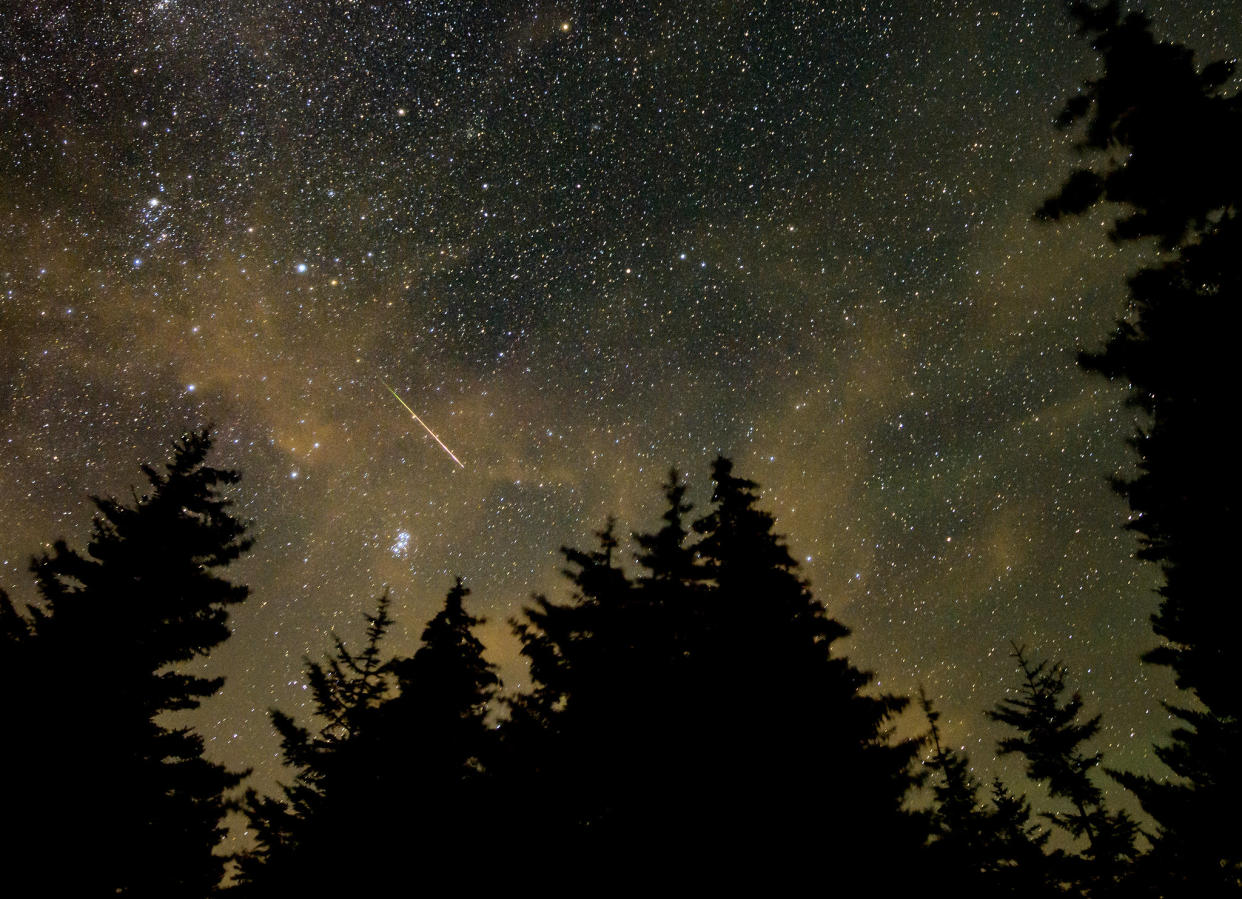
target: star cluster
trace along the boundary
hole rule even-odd
[[[1050,124],[1060,104],[1096,65],[1057,4],[1020,0],[675,3],[272,0],[14,3],[0,39],[0,327],[2,586],[18,599],[33,598],[27,558],[59,536],[85,542],[93,493],[124,495],[180,431],[213,422],[218,462],[244,472],[236,503],[259,542],[233,573],[254,591],[234,617],[234,637],[205,664],[229,679],[199,720],[215,758],[279,776],[267,708],[303,709],[302,659],[325,651],[330,628],[355,639],[378,592],[391,587],[399,620],[393,650],[409,651],[456,573],[467,578],[490,651],[513,689],[523,676],[506,623],[532,591],[559,592],[557,547],[585,544],[610,512],[630,531],[654,527],[668,466],[687,471],[701,506],[709,460],[722,451],[759,484],[820,599],[855,632],[846,650],[892,691],[924,685],[945,711],[945,731],[988,765],[995,728],[981,716],[1014,681],[1008,640],[1067,662],[1090,707],[1102,711],[1110,764],[1141,767],[1166,727],[1167,677],[1140,667],[1157,574],[1133,560],[1123,504],[1106,482],[1132,464],[1124,441],[1136,423],[1120,386],[1078,372],[1074,351],[1099,344],[1124,306],[1124,275],[1152,250],[1108,245],[1103,214],[1058,227],[1033,224],[1030,214],[1073,165],[1072,140]],[[1239,46],[1242,24],[1222,5],[1166,2],[1148,8],[1166,34],[1213,58]],[[459,469],[396,403],[385,382],[463,459]]]

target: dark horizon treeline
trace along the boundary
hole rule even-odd
[[[530,666],[532,690],[502,696],[462,602],[467,592],[458,580],[413,656],[381,663],[380,641],[389,623],[386,598],[368,620],[368,642],[356,656],[338,642],[328,663],[307,668],[320,720],[311,732],[277,713],[275,720],[296,775],[281,801],[249,794],[244,804],[258,848],[241,859],[241,894],[274,896],[296,885],[346,887],[357,872],[323,870],[324,851],[366,859],[371,883],[396,884],[409,877],[411,863],[434,884],[469,873],[472,884],[514,876],[508,864],[489,872],[484,845],[512,840],[542,847],[547,856],[528,859],[547,882],[567,891],[575,884],[639,882],[665,868],[675,876],[720,878],[757,873],[752,858],[784,858],[788,875],[819,864],[818,845],[837,844],[868,870],[900,846],[915,852],[923,839],[918,820],[900,809],[913,778],[916,741],[889,741],[886,723],[905,701],[859,692],[870,678],[830,652],[832,642],[848,633],[811,596],[784,544],[771,531],[772,517],[756,507],[753,483],[733,476],[728,461],[718,459],[713,512],[693,523],[699,541],[691,546],[684,485],[674,473],[665,488],[670,504],[660,531],[635,536],[642,573],[633,578],[623,569],[618,536],[609,522],[592,550],[564,549],[574,599],[565,605],[539,596],[514,624]],[[502,708],[500,726],[488,727],[485,713],[492,702]]]
[[[220,684],[171,673],[167,665],[204,654],[227,636],[226,611],[248,592],[216,574],[250,547],[219,488],[239,479],[206,463],[212,437],[205,429],[177,440],[165,472],[144,468],[152,490],[130,506],[99,498],[93,538],[83,555],[61,543],[31,563],[45,604],[20,613],[0,594],[1,673],[11,686],[29,671],[40,671],[40,690],[5,690],[5,717],[23,736],[3,749],[5,771],[38,770],[46,776],[7,779],[5,803],[24,824],[11,857],[42,874],[40,888],[80,895],[261,897],[450,883],[470,889],[496,886],[533,868],[551,893],[633,887],[658,877],[717,887],[748,883],[780,888],[829,869],[837,883],[908,889],[928,880],[952,879],[963,895],[1112,895],[1128,874],[1138,831],[1124,814],[1111,814],[1090,774],[1101,758],[1083,753],[1100,720],[1079,721],[1080,698],[1063,701],[1064,670],[1016,655],[1026,679],[1019,693],[991,713],[1020,734],[998,748],[1025,756],[1030,777],[1074,808],[1048,817],[1078,840],[1079,851],[1049,850],[1049,832],[1026,799],[997,782],[985,798],[965,756],[942,746],[934,707],[921,696],[930,731],[923,739],[895,739],[891,724],[908,699],[866,689],[873,679],[832,649],[849,631],[814,598],[751,481],[738,477],[723,456],[713,462],[711,507],[691,521],[685,481],[673,470],[664,484],[666,507],[659,530],[632,535],[633,574],[611,519],[588,550],[564,548],[569,602],[537,596],[513,623],[530,666],[531,689],[506,695],[474,631],[482,621],[464,608],[469,591],[458,578],[412,657],[388,656],[383,641],[393,622],[387,593],[378,599],[359,650],[337,639],[325,660],[307,663],[314,718],[301,723],[276,708],[270,712],[291,776],[277,797],[235,792],[245,775],[204,760],[201,736],[159,724],[164,711],[193,708]],[[226,858],[215,855],[227,809],[242,811],[254,844],[236,856],[225,888]],[[509,841],[516,845],[511,862],[489,857]],[[932,802],[911,807],[925,784]]]
[[[631,535],[638,571],[627,572],[613,521],[597,534],[593,549],[563,548],[572,598],[563,604],[538,595],[513,624],[531,668],[532,690],[505,695],[472,630],[481,623],[462,608],[468,592],[458,578],[412,657],[384,660],[381,643],[391,621],[387,594],[380,599],[357,654],[337,640],[332,655],[306,669],[316,706],[315,731],[275,710],[272,716],[295,776],[278,799],[249,792],[242,804],[257,848],[240,856],[235,892],[243,897],[350,888],[360,869],[324,866],[327,857],[366,858],[362,877],[371,886],[402,885],[415,869],[430,882],[494,886],[515,874],[508,864],[491,870],[476,833],[545,847],[540,878],[551,891],[634,888],[657,877],[716,887],[757,882],[779,890],[829,868],[838,883],[909,889],[928,879],[952,879],[966,895],[1045,896],[1088,887],[1091,895],[1113,895],[1126,878],[1138,831],[1125,813],[1111,813],[1090,775],[1101,759],[1080,748],[1098,729],[1099,717],[1080,722],[1081,698],[1063,701],[1064,669],[1030,662],[1015,648],[1026,683],[992,713],[1020,734],[999,748],[1028,758],[1028,774],[1073,807],[1049,819],[1084,844],[1080,852],[1054,851],[1030,803],[998,784],[985,802],[963,756],[940,745],[937,712],[922,698],[931,731],[925,739],[894,739],[890,724],[907,699],[864,690],[873,679],[832,650],[850,632],[815,600],[768,514],[758,507],[757,484],[734,475],[728,459],[716,458],[710,511],[690,523],[685,481],[673,470],[664,485],[666,508],[658,531]],[[911,808],[911,799],[930,781],[931,807]],[[500,708],[499,722],[488,727],[488,706]]]
[[[247,592],[215,574],[250,546],[218,488],[237,482],[238,474],[206,465],[212,437],[205,429],[178,440],[164,472],[143,468],[153,489],[130,507],[104,499],[85,555],[61,543],[31,563],[45,603],[22,614],[0,593],[1,674],[10,686],[31,670],[40,672],[40,690],[6,689],[3,713],[22,738],[4,745],[5,771],[41,771],[45,776],[7,779],[5,803],[25,825],[11,845],[23,868],[44,871],[40,885],[77,895],[204,896],[221,889],[240,898],[451,883],[473,889],[496,886],[533,867],[550,892],[631,888],[659,877],[718,887],[747,883],[782,888],[829,869],[837,883],[896,890],[949,880],[963,896],[1149,895],[1135,821],[1107,807],[1095,776],[1102,758],[1086,749],[1100,718],[1082,720],[1080,696],[1064,698],[1066,670],[1014,650],[1020,689],[988,713],[1015,731],[997,750],[1020,755],[1041,799],[1031,800],[996,780],[985,792],[965,755],[943,745],[933,703],[920,695],[929,730],[921,739],[895,739],[891,724],[908,699],[866,689],[873,679],[832,649],[849,631],[814,598],[751,481],[735,476],[730,460],[715,459],[710,509],[691,521],[685,481],[673,470],[664,484],[665,512],[656,532],[632,534],[634,572],[611,519],[588,550],[564,548],[569,602],[537,596],[513,624],[530,666],[531,690],[506,694],[474,631],[482,621],[464,608],[469,591],[458,578],[411,657],[389,657],[383,641],[393,622],[388,594],[379,597],[359,650],[335,638],[331,654],[306,668],[316,714],[303,723],[274,708],[271,714],[291,776],[277,797],[235,792],[245,776],[204,760],[201,736],[158,724],[162,711],[193,708],[220,683],[169,673],[168,664],[203,654],[227,635],[226,610]],[[237,855],[225,889],[226,859],[215,854],[230,807],[244,813],[254,845]],[[1072,850],[1049,848],[1050,825],[1070,834]],[[511,862],[489,857],[510,841],[516,845]]]
[[[1073,2],[1071,10],[1103,62],[1102,74],[1068,102],[1060,123],[1080,129],[1084,164],[1036,214],[1050,220],[1083,214],[1100,202],[1120,204],[1116,241],[1155,240],[1161,253],[1129,279],[1130,307],[1101,351],[1080,357],[1083,368],[1125,382],[1145,421],[1132,439],[1138,474],[1115,485],[1130,503],[1140,554],[1164,575],[1148,663],[1170,667],[1179,693],[1165,704],[1178,724],[1155,754],[1171,772],[1163,778],[1108,769],[1090,745],[1099,728],[1059,665],[1013,645],[1017,689],[988,712],[1010,730],[996,750],[1020,758],[1030,783],[1023,790],[975,779],[968,757],[944,744],[934,703],[920,694],[928,732],[920,739],[896,739],[892,721],[910,700],[881,692],[833,646],[850,632],[812,594],[752,483],[717,457],[709,506],[695,518],[676,471],[664,483],[666,510],[657,530],[625,540],[610,521],[590,549],[564,548],[569,601],[536,597],[513,624],[530,667],[531,689],[507,694],[483,656],[462,580],[452,586],[413,656],[388,658],[383,641],[392,621],[387,596],[379,599],[360,650],[339,642],[307,671],[317,714],[310,722],[271,712],[291,774],[278,797],[239,792],[247,774],[205,760],[199,733],[164,725],[165,713],[196,708],[221,685],[182,670],[228,638],[227,612],[249,592],[221,575],[251,545],[224,492],[239,476],[206,463],[212,439],[205,429],[178,440],[165,468],[143,467],[150,490],[129,504],[99,497],[91,541],[81,553],[62,541],[31,563],[41,602],[22,611],[0,593],[0,751],[11,871],[53,895],[205,896],[222,891],[248,897],[427,887],[471,892],[517,883],[548,893],[607,893],[666,884],[696,889],[791,889],[806,882],[891,893],[928,889],[968,896],[1242,896],[1242,704],[1232,652],[1242,612],[1229,592],[1238,489],[1228,478],[1232,447],[1219,432],[1235,391],[1228,365],[1237,336],[1242,288],[1242,105],[1227,61],[1198,67],[1186,47],[1155,41],[1146,17]],[[227,891],[220,885],[230,861],[215,855],[231,808],[245,813],[255,844],[238,856]],[[1152,824],[1149,833],[1104,800],[1104,776],[1135,794]],[[1064,830],[1069,848],[1053,848],[1052,829]]]

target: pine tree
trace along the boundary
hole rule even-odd
[[[920,821],[903,811],[904,799],[917,780],[910,770],[918,749],[916,740],[892,741],[890,723],[908,701],[890,694],[865,692],[873,677],[833,651],[834,644],[851,633],[813,597],[783,539],[775,533],[773,515],[759,508],[756,483],[733,475],[731,461],[719,456],[712,465],[712,509],[693,526],[702,537],[695,548],[714,587],[707,602],[718,655],[711,668],[736,671],[726,703],[720,710],[727,765],[746,768],[747,776],[718,815],[725,820],[775,822],[763,834],[771,853],[783,846],[834,845],[849,877],[894,852],[916,853],[925,836]],[[880,831],[890,836],[883,848],[864,835]]]
[[[663,488],[667,505],[661,528],[653,534],[634,533],[633,539],[641,551],[635,554],[636,561],[649,572],[638,579],[643,586],[666,585],[676,590],[698,579],[695,550],[687,544],[691,531],[685,526],[685,517],[694,507],[685,500],[687,486],[677,469],[671,469]]]
[[[479,854],[474,842],[491,818],[483,764],[489,756],[492,740],[485,719],[499,680],[473,631],[483,620],[467,613],[462,602],[469,593],[459,578],[447,595],[443,609],[427,624],[414,657],[383,660],[381,644],[392,623],[388,594],[381,597],[375,615],[367,615],[366,645],[355,656],[337,636],[333,653],[324,663],[307,662],[307,676],[316,710],[315,730],[278,711],[271,712],[288,764],[294,768],[294,780],[282,788],[283,800],[249,791],[243,808],[255,834],[256,848],[240,860],[240,894],[260,896],[345,891],[364,884],[373,889],[459,875],[463,864]]]
[[[428,622],[422,634],[422,644],[411,658],[396,658],[386,667],[393,675],[398,693],[381,707],[374,749],[387,801],[404,810],[402,827],[391,829],[384,847],[397,862],[403,846],[417,846],[424,855],[420,870],[456,878],[468,871],[480,854],[477,841],[496,828],[496,805],[491,768],[495,763],[495,737],[487,719],[501,682],[494,665],[484,659],[484,647],[474,632],[486,619],[470,614],[462,603],[470,593],[459,577],[447,594],[443,608]],[[481,887],[485,879],[476,872],[473,883]]]
[[[999,779],[993,781],[990,800],[983,800],[982,785],[972,772],[967,755],[943,745],[939,724],[940,715],[920,687],[919,700],[929,725],[928,741],[933,752],[926,764],[931,772],[932,808],[931,868],[938,882],[953,881],[955,894],[969,897],[1000,896],[1046,897],[1057,892],[1052,869],[1059,856],[1044,854],[1050,833],[1032,820],[1032,808],[1023,796],[1014,796]]]
[[[224,860],[211,853],[223,835],[224,794],[245,776],[203,758],[203,739],[190,728],[167,726],[164,713],[193,709],[219,689],[224,680],[187,673],[183,664],[204,656],[229,636],[228,608],[244,600],[249,590],[217,574],[252,545],[219,490],[239,481],[237,473],[205,464],[212,440],[205,429],[178,440],[165,470],[142,467],[151,491],[128,504],[108,498],[93,497],[98,513],[86,552],[71,550],[63,540],[31,563],[43,604],[20,616],[6,600],[1,614],[5,641],[19,651],[25,680],[6,697],[11,732],[23,736],[4,750],[13,788],[5,803],[12,819],[23,821],[18,853],[52,891],[73,895],[202,896],[211,892],[221,878]]]
[[[1082,213],[1101,200],[1122,204],[1124,211],[1111,232],[1118,242],[1154,237],[1163,252],[1157,263],[1141,268],[1130,280],[1130,307],[1101,352],[1081,355],[1083,367],[1130,384],[1129,402],[1148,417],[1131,441],[1138,455],[1138,474],[1117,484],[1133,510],[1127,526],[1138,535],[1140,557],[1158,563],[1165,578],[1152,627],[1162,642],[1144,660],[1169,667],[1185,697],[1166,706],[1181,723],[1156,754],[1175,774],[1173,781],[1132,774],[1119,775],[1160,826],[1149,864],[1167,892],[1212,895],[1242,892],[1242,840],[1216,825],[1242,802],[1242,779],[1233,760],[1242,757],[1242,699],[1237,692],[1232,640],[1242,624],[1242,607],[1221,588],[1232,581],[1230,530],[1240,511],[1238,487],[1223,474],[1232,466],[1232,450],[1220,423],[1233,405],[1232,341],[1242,325],[1242,170],[1235,157],[1242,138],[1242,98],[1237,91],[1232,60],[1197,66],[1189,48],[1156,40],[1145,15],[1121,15],[1115,1],[1097,9],[1079,2],[1071,7],[1103,63],[1104,73],[1065,105],[1062,125],[1086,124],[1081,147],[1089,159],[1038,212],[1049,220]]]
[[[838,883],[872,879],[879,861],[905,850],[917,853],[922,839],[918,819],[902,811],[903,800],[915,780],[909,768],[917,748],[912,741],[891,742],[887,723],[904,703],[894,696],[862,694],[871,677],[831,652],[831,643],[849,632],[813,599],[768,514],[758,509],[754,483],[733,477],[728,460],[718,459],[713,469],[716,483],[712,510],[693,525],[701,540],[687,546],[685,490],[675,472],[664,485],[668,506],[659,532],[634,537],[645,572],[633,580],[616,564],[617,541],[612,526],[601,532],[597,551],[565,550],[575,597],[569,606],[539,598],[517,625],[536,685],[531,694],[513,699],[514,713],[506,729],[533,787],[529,805],[559,813],[546,831],[572,848],[566,854],[589,861],[574,873],[606,870],[610,880],[649,877],[654,869],[694,879],[699,889],[761,877],[776,885],[809,874],[831,857]]]
[[[443,608],[428,622],[422,634],[422,644],[413,657],[395,659],[386,668],[395,675],[398,695],[384,706],[384,720],[393,719],[400,726],[416,723],[436,734],[435,753],[445,757],[440,770],[456,773],[455,780],[479,769],[481,749],[487,741],[489,706],[501,683],[494,667],[484,659],[484,648],[474,631],[486,621],[466,611],[463,601],[470,593],[459,576],[447,594]]]
[[[334,652],[322,662],[306,661],[306,678],[317,716],[312,726],[298,724],[290,715],[274,709],[269,713],[280,738],[285,761],[294,771],[293,781],[282,786],[283,801],[248,790],[241,808],[249,820],[255,848],[239,858],[238,884],[242,895],[280,895],[343,886],[361,877],[361,869],[348,864],[328,865],[325,860],[336,857],[358,861],[376,844],[377,771],[367,751],[378,711],[391,687],[380,645],[393,622],[387,592],[378,599],[375,613],[366,615],[366,638],[362,651],[354,654],[340,637],[333,633]]]
[[[539,594],[512,624],[530,668],[533,689],[507,699],[509,714],[502,731],[505,748],[505,781],[523,815],[524,825],[565,847],[566,882],[598,865],[604,852],[597,834],[608,828],[617,812],[617,796],[625,797],[626,768],[615,760],[636,730],[625,726],[632,716],[632,702],[641,696],[628,688],[627,673],[632,654],[634,629],[626,620],[633,586],[614,558],[619,544],[614,521],[611,517],[597,534],[598,548],[589,552],[564,546],[561,551],[569,566],[562,571],[574,588],[570,603],[557,603]]]
[[[1116,888],[1128,865],[1137,855],[1138,826],[1125,811],[1110,812],[1101,789],[1090,776],[1102,762],[1102,753],[1085,753],[1082,747],[1100,731],[1100,714],[1080,722],[1083,702],[1077,691],[1062,703],[1066,674],[1064,666],[1043,661],[1034,664],[1027,660],[1023,646],[1013,645],[1013,653],[1024,679],[1018,696],[1003,699],[987,716],[1015,729],[1019,735],[999,740],[998,751],[1000,755],[1017,754],[1025,758],[1027,775],[1034,781],[1046,783],[1050,797],[1067,800],[1072,810],[1046,813],[1045,817],[1075,838],[1086,842],[1079,879],[1084,890],[1091,895],[1107,895]]]
[[[1059,893],[1062,881],[1057,872],[1064,857],[1060,851],[1047,849],[1051,833],[1035,822],[1032,807],[1025,795],[1016,795],[997,777],[991,783],[989,819],[990,829],[988,844],[999,890],[1003,894],[1018,896],[1045,897]]]

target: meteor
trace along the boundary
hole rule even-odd
[[[435,433],[394,390],[394,389],[385,382],[381,382],[397,400],[426,431],[457,465],[464,469],[465,465],[461,461],[440,439]]]

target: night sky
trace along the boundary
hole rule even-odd
[[[1105,721],[1098,744],[1114,767],[1143,767],[1168,724],[1169,675],[1142,667],[1157,571],[1134,560],[1124,503],[1106,483],[1133,463],[1125,441],[1137,422],[1121,386],[1078,371],[1074,352],[1100,344],[1125,305],[1124,274],[1153,251],[1106,241],[1107,208],[1060,227],[1032,223],[1032,211],[1074,165],[1072,139],[1051,125],[1063,99],[1097,68],[1058,2],[796,2],[364,3],[345,0],[0,0],[0,511],[0,585],[19,601],[35,598],[28,559],[60,536],[85,547],[95,492],[125,497],[182,431],[214,422],[217,464],[241,470],[237,514],[254,522],[255,552],[229,572],[253,591],[205,668],[229,680],[197,717],[214,759],[258,768],[255,783],[268,790],[280,768],[266,709],[309,710],[302,658],[323,656],[331,628],[355,643],[378,593],[390,586],[398,620],[389,649],[409,653],[457,573],[472,590],[470,609],[490,617],[482,633],[511,690],[524,681],[507,623],[535,590],[565,598],[558,547],[587,544],[612,512],[624,531],[656,529],[668,467],[686,471],[701,512],[710,460],[721,451],[757,482],[816,594],[855,634],[840,647],[891,691],[912,692],[921,682],[943,709],[946,734],[989,771],[996,729],[981,714],[1017,683],[1007,641],[1068,663],[1071,682]],[[1239,52],[1242,22],[1236,2],[1150,4],[1159,34],[1194,46],[1201,61]],[[460,468],[385,388],[387,383],[463,462]]]

